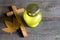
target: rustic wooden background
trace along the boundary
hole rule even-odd
[[[0,28],[3,27],[5,27],[4,21],[5,17],[4,13],[5,15],[7,11],[8,12],[9,11],[8,7],[12,5],[16,5],[18,9],[19,8],[24,7],[25,9],[26,5],[28,5],[30,3],[35,3],[39,5],[41,9],[41,11],[43,15],[43,19],[41,23],[35,28],[30,28],[25,25],[27,31],[29,36],[26,38],[22,38],[24,37],[19,36],[17,32],[13,33],[13,35],[8,35],[10,34],[3,32],[4,31],[0,30],[0,40],[60,40],[60,0],[0,0]]]

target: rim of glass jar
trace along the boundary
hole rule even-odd
[[[32,14],[28,12],[26,13],[30,16],[35,16],[39,14],[40,10],[39,8],[34,14]]]

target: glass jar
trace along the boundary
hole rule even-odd
[[[23,16],[24,20],[29,27],[37,27],[37,25],[41,22],[42,18],[42,13],[40,11],[40,7],[36,4],[31,4],[27,5],[25,12],[24,10],[24,15]]]

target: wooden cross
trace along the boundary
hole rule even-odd
[[[17,10],[16,6],[13,5],[12,7],[13,11],[8,12],[7,15],[8,16],[10,16],[14,14],[19,25],[19,27],[21,30],[24,37],[27,37],[28,35],[26,30],[20,17],[19,14],[20,13],[24,12],[24,8],[19,9]],[[11,23],[9,24],[9,22],[8,21],[4,22],[7,24],[10,25],[11,24],[12,27],[13,25]],[[7,22],[8,23],[6,23],[6,22]]]

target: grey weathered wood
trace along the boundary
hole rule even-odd
[[[10,34],[3,32],[4,31],[0,30],[0,40],[60,40],[60,0],[44,0],[43,2],[40,0],[0,0],[0,28],[3,27],[5,27],[4,21],[3,21],[5,18],[3,15],[3,14],[7,14],[5,13],[9,11],[8,6],[14,5],[18,6],[16,7],[19,8],[24,7],[24,8],[30,3],[35,3],[39,5],[41,9],[41,11],[43,15],[43,19],[41,23],[35,28],[30,28],[26,25],[25,24],[28,34],[30,35],[26,38],[22,38],[18,36],[20,35],[17,35],[17,33],[12,34],[14,35],[8,35]],[[2,16],[3,16],[3,17],[2,18]],[[2,19],[3,19],[3,20],[2,20]]]

